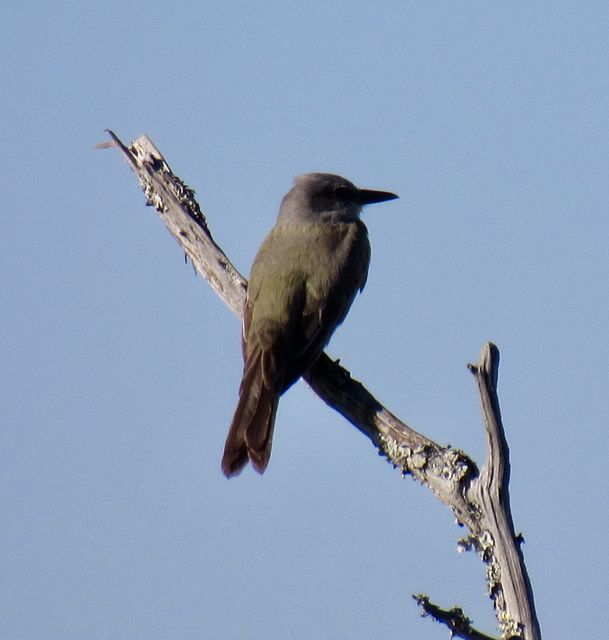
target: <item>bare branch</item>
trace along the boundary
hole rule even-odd
[[[127,162],[136,175],[146,197],[148,205],[153,207],[161,214],[161,218],[171,234],[181,246],[197,272],[201,274],[235,314],[241,316],[246,293],[247,282],[212,238],[204,216],[195,198],[195,192],[181,181],[172,171],[162,155],[148,137],[144,135],[132,143],[131,147],[126,147],[112,131],[108,131],[116,146],[121,150]]]
[[[541,633],[535,610],[533,593],[520,546],[523,538],[514,532],[509,495],[509,479],[510,473],[509,450],[502,422],[497,391],[499,352],[495,345],[488,343],[482,348],[479,364],[469,365],[478,385],[488,444],[488,458],[478,478],[473,482],[468,491],[471,501],[479,506],[480,516],[472,533],[476,538],[476,545],[487,567],[487,579],[502,632],[507,637],[513,636],[522,637],[528,640],[540,640]]]
[[[455,515],[459,523],[468,527],[472,534],[460,542],[461,549],[476,549],[487,566],[487,581],[503,637],[541,640],[531,587],[520,548],[520,539],[514,532],[509,503],[509,453],[501,420],[496,389],[499,354],[496,346],[488,344],[483,348],[480,363],[469,367],[477,380],[489,444],[488,460],[480,473],[472,460],[463,451],[438,444],[413,429],[390,412],[359,382],[353,379],[347,370],[323,354],[304,378],[322,400],[341,414],[368,438],[387,459],[405,475],[410,474],[430,489]],[[113,142],[100,145],[118,147],[139,180],[149,204],[156,208],[168,229],[180,245],[198,273],[204,277],[235,314],[241,316],[247,283],[213,239],[194,194],[171,170],[162,155],[147,136],[143,135],[127,147],[110,131]],[[465,615],[452,612],[444,616],[455,625],[465,623]],[[443,612],[441,608],[427,604],[429,611]],[[463,638],[489,639],[483,635],[470,635]]]

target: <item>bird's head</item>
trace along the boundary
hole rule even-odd
[[[277,220],[288,221],[350,222],[358,219],[364,205],[391,200],[399,197],[395,193],[364,189],[360,189],[348,180],[335,174],[319,173],[311,173],[296,177],[292,188],[283,198]]]

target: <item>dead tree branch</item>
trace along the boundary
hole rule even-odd
[[[359,382],[353,379],[347,370],[323,354],[304,378],[321,398],[370,439],[377,449],[404,475],[410,474],[430,489],[454,513],[459,524],[467,526],[472,533],[460,543],[461,547],[477,550],[486,566],[486,577],[502,637],[541,640],[531,587],[520,546],[521,539],[514,532],[509,502],[509,452],[503,429],[496,390],[499,352],[493,344],[483,346],[480,362],[469,366],[477,381],[488,439],[488,458],[481,472],[465,453],[455,448],[440,445],[416,431],[393,415]],[[198,273],[202,275],[236,315],[241,316],[247,283],[213,239],[193,191],[174,174],[161,154],[147,136],[143,135],[127,147],[110,131],[112,142],[97,146],[117,146],[137,177],[150,205],[155,207],[170,232],[178,242]],[[460,611],[460,617],[454,615],[434,616],[450,627],[458,618],[462,624],[468,618]],[[474,631],[478,634],[460,637],[489,638]],[[437,613],[444,611],[425,600]]]
[[[477,382],[487,436],[488,456],[479,477],[472,482],[468,489],[468,496],[471,503],[478,505],[479,516],[470,527],[475,545],[485,562],[488,586],[493,599],[502,634],[507,637],[541,638],[541,633],[535,611],[533,593],[521,548],[522,537],[515,534],[509,498],[509,481],[510,475],[509,450],[502,422],[497,391],[499,352],[496,346],[489,343],[483,347],[478,364],[469,366]]]

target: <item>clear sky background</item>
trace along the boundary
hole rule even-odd
[[[335,171],[364,186],[396,191],[402,199],[366,210],[373,255],[368,285],[328,348],[394,412],[431,438],[463,448],[482,465],[486,445],[474,382],[466,367],[488,339],[501,347],[500,395],[512,456],[512,504],[535,594],[545,638],[601,638],[605,633],[609,575],[607,490],[609,319],[609,5],[605,2],[34,2],[9,0],[2,12],[0,47],[2,192],[0,386],[2,472],[0,637],[10,640],[416,638],[445,639],[447,630],[420,617],[410,594],[424,592],[444,606],[460,605],[487,633],[496,628],[478,556],[455,552],[462,531],[430,492],[394,471],[362,436],[299,382],[281,401],[271,464],[262,478],[250,469],[228,482],[218,466],[241,375],[239,322],[194,272],[139,190],[117,150],[94,150],[110,127],[127,141],[147,131],[179,175],[197,191],[215,237],[245,275],[294,175],[311,171]]]

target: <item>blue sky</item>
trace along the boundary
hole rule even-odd
[[[9,2],[2,15],[0,128],[4,221],[0,257],[4,296],[0,345],[0,410],[2,418],[2,637],[18,640],[214,638],[445,638],[446,630],[419,616],[409,594],[425,592],[443,606],[458,604],[488,633],[496,629],[478,558],[455,553],[460,532],[447,510],[416,482],[401,479],[360,434],[299,383],[281,400],[270,468],[262,478],[250,470],[227,482],[218,465],[240,380],[239,323],[184,260],[179,249],[144,199],[116,150],[94,150],[110,127],[126,140],[147,131],[183,180],[196,189],[214,236],[245,275],[294,175],[310,171],[336,171],[362,186],[396,191],[401,199],[366,211],[373,252],[368,285],[327,349],[392,410],[426,435],[464,449],[482,465],[485,446],[475,386],[465,366],[489,338],[501,348],[500,395],[512,456],[512,506],[516,526],[526,538],[524,549],[545,638],[601,637],[609,574],[606,454],[608,448],[609,190],[609,8],[606,3],[292,2],[111,3]]]

